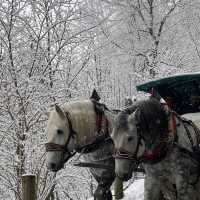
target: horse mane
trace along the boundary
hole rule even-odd
[[[128,116],[135,111],[137,107],[135,102],[134,104],[130,105],[122,110],[123,111],[118,112],[118,114],[116,118],[115,119],[115,125],[117,129],[124,129],[124,130],[128,128]]]
[[[79,100],[75,101],[67,102],[68,103],[64,104],[64,111],[66,111],[69,113],[73,128],[78,134],[77,137],[78,144],[84,145],[88,143],[87,142],[88,138],[94,137],[97,133],[96,128],[96,114],[94,106],[91,100]]]
[[[119,113],[117,119],[116,117],[115,124],[117,129],[124,129],[124,130],[128,129],[128,116],[134,112],[135,112],[135,115],[136,123],[138,126],[142,135],[146,138],[152,138],[157,137],[159,133],[160,134],[165,133],[168,128],[168,117],[166,112],[163,107],[158,100],[151,98],[149,98],[151,99],[138,101],[132,105],[126,108],[121,112]]]
[[[122,111],[122,112],[119,113],[115,120],[115,125],[116,129],[121,129],[126,130],[128,127],[128,113]]]
[[[166,112],[164,109],[163,105],[157,100],[153,98],[149,98],[151,99],[139,101],[137,107],[136,113],[135,114],[137,122],[138,123],[142,133],[149,134],[160,134],[168,129],[168,117]]]

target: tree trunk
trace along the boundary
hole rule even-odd
[[[22,186],[23,200],[36,200],[36,190],[35,177],[36,179],[35,175],[25,175],[23,176],[22,177]]]

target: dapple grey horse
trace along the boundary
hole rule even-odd
[[[160,192],[164,195],[165,199],[176,200],[200,200],[200,183],[199,179],[200,171],[200,154],[199,143],[200,145],[199,131],[198,127],[191,121],[181,117],[169,110],[166,110],[160,102],[152,98],[147,100],[139,101],[134,105],[126,109],[119,113],[115,120],[112,135],[115,147],[115,172],[121,179],[126,180],[130,179],[133,172],[139,163],[143,163],[146,172],[145,181],[145,187],[144,200],[158,200]]]
[[[96,169],[92,168],[90,169],[98,184],[97,190],[96,190],[94,195],[94,199],[99,200],[111,200],[112,198],[110,187],[113,182],[115,178],[115,164],[113,156],[113,143],[110,137],[111,129],[112,129],[111,124],[105,115],[103,110],[107,107],[105,105],[98,102],[97,93],[93,92],[92,97],[88,100],[81,100],[68,102],[61,107],[57,105],[50,111],[47,127],[47,135],[48,141],[46,145],[47,157],[47,168],[55,172],[63,168],[65,162],[66,162],[73,156],[75,152],[83,153],[85,160],[92,163],[103,164],[110,167],[113,170],[105,169]]]

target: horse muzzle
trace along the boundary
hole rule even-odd
[[[132,162],[130,160],[124,159],[115,159],[115,172],[118,177],[124,181],[128,181],[127,180],[131,179],[134,167],[132,166],[134,166]]]
[[[47,152],[46,162],[47,168],[48,169],[51,171],[56,172],[63,168],[64,166],[63,153],[59,151],[60,152],[56,152],[56,151],[54,152]]]
[[[132,177],[132,173],[130,172],[126,173],[120,174],[115,174],[123,181],[127,181],[131,179]]]
[[[47,169],[49,169],[51,171],[56,172],[63,168],[63,165],[57,165],[56,163],[52,162],[48,164],[47,165]]]

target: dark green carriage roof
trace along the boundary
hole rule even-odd
[[[145,92],[150,93],[152,88],[154,88],[164,99],[168,97],[172,97],[174,104],[175,105],[174,110],[181,114],[185,113],[184,111],[184,107],[186,107],[190,102],[190,98],[191,94],[194,94],[200,96],[200,72],[195,72],[197,73],[193,73],[181,74],[164,78],[151,81],[141,84],[136,86],[137,90],[137,91],[141,91]]]
[[[165,86],[170,87],[176,85],[176,86],[182,84],[193,81],[197,81],[200,82],[200,72],[196,72],[198,73],[193,73],[181,74],[173,76],[171,76],[155,80],[144,83],[137,86],[136,85],[137,91],[141,91],[148,92],[152,89],[150,88],[165,87]]]

